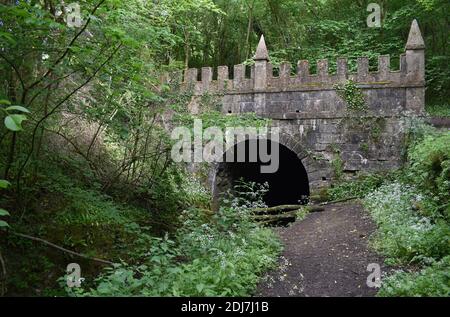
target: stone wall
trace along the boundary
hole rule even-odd
[[[336,177],[336,168],[338,160],[342,160],[342,168],[345,173],[350,174],[361,171],[387,170],[401,165],[401,150],[404,137],[404,126],[405,118],[423,115],[425,103],[425,78],[424,43],[417,22],[413,20],[405,51],[400,57],[400,69],[395,71],[390,70],[390,56],[380,56],[378,60],[378,70],[370,73],[368,57],[358,58],[356,73],[349,73],[347,59],[337,59],[337,70],[335,74],[330,74],[328,69],[329,61],[321,60],[317,62],[317,74],[310,74],[309,61],[299,61],[295,70],[288,62],[279,66],[278,76],[275,77],[263,36],[258,46],[253,64],[247,72],[244,65],[235,65],[231,78],[228,67],[222,66],[217,68],[217,78],[213,80],[213,68],[187,69],[183,74],[174,75],[182,78],[182,89],[191,89],[196,97],[208,94],[220,96],[223,114],[236,114],[248,112],[254,112],[263,117],[271,118],[274,126],[280,126],[282,133],[281,143],[295,152],[302,161],[308,173],[310,187],[315,188],[327,184]],[[346,102],[337,95],[334,85],[346,83],[349,79],[355,82],[364,94],[369,110],[364,118],[349,117]]]

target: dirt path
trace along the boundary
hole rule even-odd
[[[257,296],[349,296],[374,296],[377,289],[370,288],[365,284],[369,273],[366,267],[371,263],[379,263],[383,271],[383,259],[368,248],[368,239],[376,227],[360,205],[355,203],[346,203],[327,206],[324,212],[309,214],[305,220],[294,223],[289,227],[276,229],[284,243],[285,247],[277,270],[268,274],[258,288]]]

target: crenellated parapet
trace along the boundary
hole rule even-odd
[[[324,90],[333,89],[333,86],[351,80],[355,82],[363,88],[404,88],[425,87],[424,44],[417,22],[414,19],[406,47],[405,53],[400,56],[399,70],[391,70],[391,57],[387,55],[379,56],[378,60],[377,71],[369,71],[369,58],[360,56],[357,60],[357,72],[350,72],[348,66],[348,59],[340,58],[336,61],[336,72],[331,74],[329,70],[330,61],[326,60],[317,61],[316,73],[312,74],[310,70],[310,62],[306,60],[301,60],[294,66],[289,63],[280,64],[276,75],[274,75],[274,66],[270,63],[267,49],[263,36],[261,39],[254,58],[254,65],[246,66],[242,64],[234,66],[232,71],[226,66],[220,66],[215,70],[209,66],[201,69],[188,69],[177,75],[181,80],[183,89],[192,89],[195,95],[210,94],[242,94],[268,92]]]
[[[274,66],[269,62],[264,63],[261,68],[265,71],[265,83],[258,86],[255,80],[261,82],[261,76],[255,76],[255,65],[249,66],[251,75],[247,76],[246,66],[242,64],[234,66],[232,77],[227,66],[218,66],[217,71],[217,78],[213,80],[213,67],[204,67],[200,69],[187,69],[182,76],[182,88],[192,88],[196,95],[207,93],[251,93],[264,91],[271,92],[280,91],[313,90],[332,89],[334,85],[351,80],[361,85],[366,85],[384,87],[405,87],[424,86],[424,73],[407,71],[413,68],[407,64],[407,54],[400,55],[400,70],[390,70],[390,55],[383,55],[378,57],[378,71],[369,71],[369,60],[366,56],[357,59],[357,72],[349,72],[347,59],[343,58],[338,59],[336,63],[336,74],[329,74],[329,60],[317,60],[317,74],[311,74],[309,60],[300,60],[294,69],[290,63],[282,63],[279,67],[278,75],[274,75]]]
[[[181,83],[181,89],[192,91],[194,95],[188,106],[193,113],[197,112],[202,99],[197,97],[207,94],[216,95],[220,100],[221,110],[224,115],[238,115],[244,113],[254,113],[261,117],[270,118],[271,125],[278,127],[284,137],[279,140],[282,144],[298,155],[306,169],[311,188],[315,188],[327,184],[336,177],[335,165],[336,159],[341,158],[343,171],[351,177],[359,171],[370,171],[389,170],[401,166],[402,158],[401,151],[410,118],[423,115],[425,106],[425,46],[417,21],[413,20],[404,53],[399,57],[399,70],[391,69],[391,57],[386,55],[378,56],[378,66],[372,68],[367,57],[359,57],[356,62],[357,66],[354,72],[349,70],[349,60],[340,57],[337,61],[320,60],[312,68],[308,60],[301,60],[295,66],[285,62],[275,68],[270,61],[264,37],[260,41],[251,66],[237,65],[230,69],[224,65],[214,69],[206,67],[200,69],[189,69],[174,75],[177,83]],[[349,100],[337,92],[336,85],[345,83],[349,80],[354,81],[360,90],[356,93],[365,100],[364,110],[359,112],[351,109]]]

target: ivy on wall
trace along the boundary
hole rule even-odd
[[[349,112],[358,113],[366,112],[369,109],[361,89],[357,87],[356,83],[349,79],[345,84],[338,84],[334,85],[334,88],[339,97],[345,101],[347,105],[347,109]]]

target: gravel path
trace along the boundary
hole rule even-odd
[[[368,215],[364,211],[362,206],[356,203],[344,203],[327,206],[324,212],[310,214],[302,221],[297,222],[288,227],[275,229],[283,242],[285,247],[277,270],[270,272],[258,286],[257,296],[285,297],[290,296],[313,296],[317,297],[332,296],[374,296],[377,290],[366,285],[367,278],[371,272],[367,272],[367,266],[371,263],[379,263],[383,272],[383,259],[368,248],[368,238],[375,231],[375,226]]]

